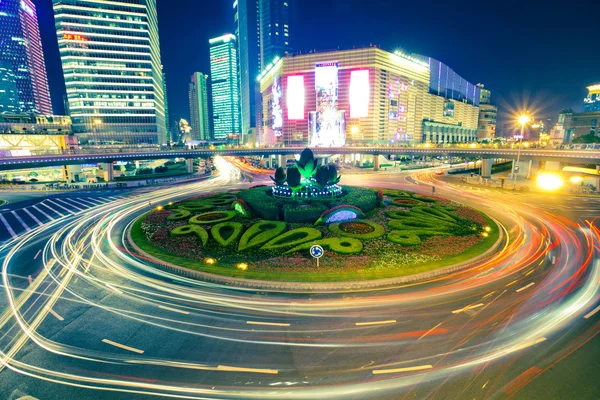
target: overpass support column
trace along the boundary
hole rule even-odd
[[[492,172],[492,168],[494,161],[494,159],[483,159],[482,162],[482,177],[485,178],[491,178]]]
[[[373,156],[374,171],[379,171],[380,169],[380,156],[376,154],[376,155]]]
[[[280,167],[284,166],[283,159],[282,155],[278,155],[277,158],[277,163],[278,167]]]
[[[81,180],[82,176],[82,169],[80,165],[71,165],[67,166],[63,166],[62,171],[62,177],[65,181],[69,183],[72,182],[78,182]]]
[[[193,158],[189,158],[184,161],[186,161],[186,165],[187,173],[191,174],[195,172],[194,169],[194,160]]]
[[[113,166],[112,162],[110,163],[100,163],[98,164],[101,169],[102,169],[103,173],[103,177],[106,183],[114,180],[114,173]]]

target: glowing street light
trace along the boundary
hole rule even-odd
[[[563,186],[564,182],[561,176],[553,173],[544,172],[539,174],[537,178],[537,184],[541,189],[549,191],[553,191],[558,189]]]
[[[518,117],[518,121],[521,126],[519,141],[518,152],[516,164],[515,168],[513,169],[513,173],[514,189],[516,189],[517,171],[519,167],[520,158],[521,150],[521,145],[523,138],[525,125],[530,121],[530,117],[528,115],[524,114]]]
[[[570,178],[570,182],[574,184],[577,184],[582,182],[583,180],[584,179],[580,176],[574,176]]]

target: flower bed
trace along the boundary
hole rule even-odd
[[[193,269],[231,276],[242,276],[255,279],[313,281],[376,279],[422,272],[460,261],[484,251],[495,242],[498,236],[498,229],[486,216],[468,207],[431,197],[427,199],[407,192],[381,190],[379,198],[376,191],[352,188],[344,189],[355,197],[371,198],[379,206],[365,213],[345,203],[348,197],[306,203],[317,210],[332,206],[337,201],[345,201],[342,207],[310,216],[329,215],[346,208],[362,213],[360,218],[327,224],[326,219],[319,225],[309,222],[293,222],[279,221],[284,209],[293,210],[291,201],[282,203],[268,196],[266,187],[258,187],[236,193],[197,197],[153,211],[136,222],[132,234],[137,244],[149,253],[166,261]],[[318,269],[308,250],[317,243],[326,250]],[[262,209],[253,200],[267,198],[279,205],[269,211],[269,204]],[[487,237],[482,236],[483,227],[492,227]],[[206,212],[192,211],[209,205],[212,209]],[[235,267],[241,263],[248,265],[243,271]],[[272,214],[273,219],[252,217]],[[240,212],[240,207],[251,212]]]

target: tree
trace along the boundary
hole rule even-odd
[[[589,144],[600,143],[600,137],[592,134],[588,134],[575,138],[572,142],[572,143],[581,144]]]

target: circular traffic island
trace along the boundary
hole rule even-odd
[[[131,228],[130,237],[138,251],[163,264],[207,274],[247,280],[299,282],[326,282],[367,281],[441,272],[447,267],[464,264],[492,251],[499,241],[499,228],[489,217],[477,210],[442,198],[424,196],[401,190],[375,190],[356,187],[340,187],[340,192],[329,197],[297,198],[274,196],[272,187],[258,186],[233,193],[220,193],[191,198],[155,210],[138,218]],[[320,245],[325,251],[318,264],[310,254],[310,247]]]

